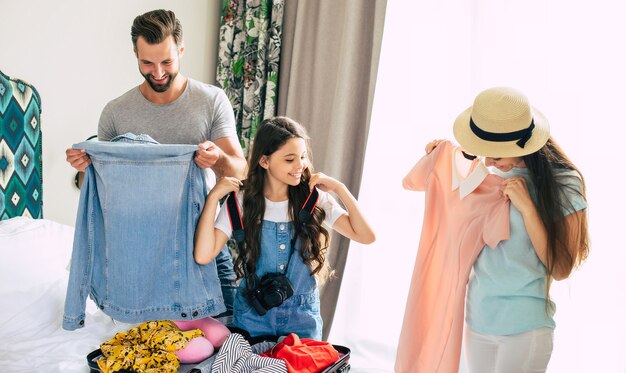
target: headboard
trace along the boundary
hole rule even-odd
[[[40,124],[41,102],[39,94],[33,86],[19,79],[11,78],[0,71],[0,220],[7,219],[18,216],[29,216],[33,218],[42,218],[42,136]]]

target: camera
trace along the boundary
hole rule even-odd
[[[266,273],[259,281],[256,275],[248,277],[248,288],[245,294],[249,304],[253,307],[260,316],[265,315],[268,310],[275,307],[280,306],[283,302],[294,294],[293,286],[289,279],[282,273]]]

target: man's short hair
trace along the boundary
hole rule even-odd
[[[171,35],[179,48],[182,42],[182,27],[179,20],[176,17],[173,11],[160,9],[147,12],[136,17],[131,28],[131,35],[134,51],[137,52],[137,41],[140,36],[144,38],[148,44],[157,44],[161,42]]]

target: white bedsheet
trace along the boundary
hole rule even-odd
[[[21,373],[47,372],[84,373],[89,372],[86,355],[99,347],[100,343],[110,339],[118,332],[127,330],[135,325],[114,322],[97,308],[91,301],[87,302],[85,327],[74,331],[62,330],[63,310],[69,273],[66,268],[70,258],[74,228],[48,220],[21,217],[0,221],[0,372]]]
[[[6,320],[0,324],[0,366],[3,372],[19,373],[34,372],[69,372],[82,373],[89,372],[86,357],[88,353],[98,348],[101,343],[113,337],[116,332],[127,330],[134,325],[113,322],[111,318],[100,311],[90,302],[90,309],[87,314],[85,327],[74,331],[63,330],[61,326],[67,281],[66,277],[57,280],[48,286],[43,286],[28,292],[17,292],[9,294],[5,301],[20,305],[10,307],[12,316],[5,319],[6,311],[2,311],[0,320]]]

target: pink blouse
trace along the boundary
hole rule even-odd
[[[509,239],[509,204],[500,189],[503,179],[488,172],[480,160],[469,161],[462,157],[460,149],[448,141],[443,141],[429,154],[420,159],[403,180],[403,187],[408,190],[425,191],[425,206],[421,237],[411,282],[396,356],[395,371],[399,373],[412,372],[426,373],[443,372],[458,373],[463,332],[465,293],[472,265],[485,244],[495,249],[499,241]]]

